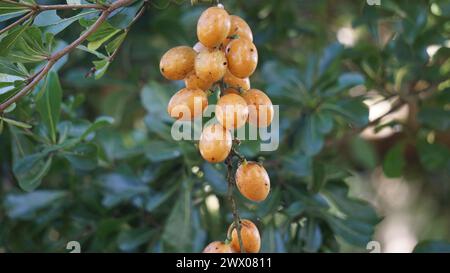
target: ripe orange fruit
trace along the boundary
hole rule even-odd
[[[216,163],[224,161],[230,152],[232,147],[232,136],[230,132],[222,127],[220,124],[213,124],[204,128],[200,137],[199,144],[199,149],[200,153],[205,160],[212,163]]]
[[[270,189],[270,179],[264,167],[255,162],[245,162],[239,166],[236,172],[236,184],[241,194],[248,199],[253,201],[258,202],[265,200],[269,193]]]
[[[224,82],[225,83],[226,83],[228,87],[232,87],[237,89],[240,88],[243,90],[247,90],[250,89],[250,82],[249,78],[244,78],[242,79],[235,76],[227,69],[227,70],[223,78]]]
[[[218,100],[215,110],[215,115],[219,123],[225,128],[229,130],[237,129],[243,126],[247,120],[248,116],[248,107],[246,102],[240,95],[234,94],[228,94],[223,96]]]
[[[258,55],[256,47],[250,40],[244,38],[240,38],[234,40],[229,43],[226,49],[226,55],[228,62],[228,67],[231,73],[235,76],[239,78],[245,78],[250,76],[255,71],[258,61]]]
[[[242,96],[248,104],[249,114],[248,123],[258,127],[266,127],[270,125],[273,119],[274,113],[273,106],[271,101],[269,97],[263,92],[257,89],[251,89],[243,92]]]
[[[200,89],[193,89],[183,88],[173,95],[168,104],[168,112],[171,117],[181,120],[191,120],[196,117],[201,116],[204,110],[208,104],[207,96],[205,92]]]
[[[232,253],[232,249],[231,249],[230,245],[220,241],[214,241],[207,245],[202,252],[205,253]]]
[[[231,24],[230,16],[223,8],[217,7],[210,7],[203,12],[200,17],[197,24],[197,35],[198,39],[201,43],[207,47],[212,48],[220,45],[226,38],[230,30]]]
[[[253,35],[251,29],[247,23],[241,17],[234,15],[230,15],[230,20],[231,24],[229,34],[228,32],[227,39],[224,41],[223,46],[226,47],[233,39],[230,37],[237,36],[239,37],[237,38],[244,38],[253,41]]]
[[[195,72],[198,77],[204,80],[209,81],[213,83],[220,80],[224,75],[226,71],[227,67],[227,60],[223,52],[219,50],[215,50],[211,51],[203,51],[198,54],[195,60]]]
[[[160,61],[160,71],[164,77],[170,80],[181,80],[185,78],[194,68],[196,53],[191,47],[185,46],[179,46],[171,49],[166,52],[162,57]]]
[[[245,219],[241,219],[241,234],[242,242],[244,249],[246,253],[258,253],[260,249],[261,240],[259,232],[255,224],[249,220]],[[237,228],[235,228],[232,232],[231,248],[236,252],[241,252],[238,239]]]
[[[196,72],[192,72],[185,78],[185,82],[186,88],[191,89],[200,89],[205,91],[209,89],[212,85],[213,83],[207,80],[204,80],[199,77],[194,73]]]

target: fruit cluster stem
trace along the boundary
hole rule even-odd
[[[233,195],[233,191],[235,184],[233,173],[233,164],[232,160],[234,155],[230,153],[230,154],[225,161],[225,163],[227,166],[227,181],[228,187],[227,196],[232,210],[233,218],[233,223],[227,233],[227,239],[231,239],[232,230],[236,229],[238,238],[239,246],[241,253],[245,253],[243,246],[241,232],[241,223],[239,213],[237,207],[236,202]]]

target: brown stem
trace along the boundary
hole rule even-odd
[[[29,18],[33,16],[35,13],[34,11],[30,11],[24,16],[12,23],[4,28],[0,30],[0,35],[9,30],[25,21]]]
[[[105,10],[109,7],[105,5],[93,4],[88,4],[72,5],[64,4],[60,4],[58,5],[38,5],[37,4],[36,9],[40,11],[51,10],[57,10],[76,9],[94,9]]]
[[[0,114],[9,106],[30,92],[34,87],[50,70],[57,61],[64,56],[73,50],[84,41],[101,26],[102,23],[107,19],[111,12],[121,7],[126,6],[133,2],[133,0],[118,0],[109,6],[107,9],[103,10],[101,14],[97,19],[94,24],[90,26],[88,30],[83,33],[80,37],[64,48],[48,58],[48,62],[47,63],[42,70],[33,76],[31,81],[28,82],[26,86],[13,96],[7,99],[4,103],[0,104]]]
[[[230,227],[229,231],[227,235],[227,239],[231,239],[231,233],[234,228],[236,228],[237,232],[239,245],[241,253],[245,253],[245,249],[243,247],[241,232],[241,222],[240,218],[234,197],[233,196],[233,190],[235,183],[234,184],[233,173],[233,169],[232,162],[233,154],[230,153],[230,154],[225,161],[225,163],[227,166],[227,179],[228,185],[227,196],[231,206],[233,217],[233,223]]]

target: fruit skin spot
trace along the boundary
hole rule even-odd
[[[228,62],[228,68],[230,72],[234,75],[239,78],[246,78],[253,74],[257,66],[258,60],[258,54],[253,43],[249,40],[244,38],[238,38],[240,39],[235,39],[228,44],[226,51],[226,55]]]
[[[214,241],[209,244],[203,249],[202,253],[233,253],[233,252],[230,245],[220,241]]]

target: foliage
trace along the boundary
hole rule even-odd
[[[381,166],[388,177],[409,177],[433,184],[423,192],[433,196],[441,203],[442,213],[448,212],[450,171],[449,130],[450,77],[449,8],[447,1],[433,0],[415,2],[384,0],[380,6],[369,6],[363,2],[347,1],[282,1],[263,0],[237,1],[222,1],[231,12],[242,15],[252,26],[260,57],[259,68],[252,80],[252,86],[266,91],[275,104],[280,105],[280,145],[277,151],[269,153],[260,152],[256,142],[242,143],[241,151],[248,159],[263,159],[272,181],[272,191],[267,200],[257,206],[239,195],[238,202],[242,217],[256,220],[262,234],[262,250],[266,252],[334,252],[345,249],[364,251],[382,217],[368,202],[354,196],[349,179],[357,173],[367,173]],[[138,252],[201,251],[207,241],[225,239],[225,227],[233,220],[226,197],[225,165],[203,163],[194,142],[172,140],[170,133],[171,120],[166,113],[167,100],[182,84],[165,81],[157,70],[159,59],[166,49],[179,44],[193,45],[195,41],[195,23],[200,13],[207,5],[159,0],[150,5],[143,1],[137,1],[110,14],[108,18],[87,40],[68,56],[61,58],[32,92],[6,109],[0,116],[0,249],[8,251],[31,251],[64,252],[67,241],[80,240],[83,251],[102,252]],[[0,103],[17,94],[43,66],[50,56],[77,38],[93,24],[101,12],[91,9],[41,12],[0,35]],[[391,102],[391,109],[397,110],[406,105],[410,109],[406,119],[369,119],[367,99]],[[0,21],[5,26],[29,12],[25,6],[0,1]],[[358,136],[361,131],[369,127],[378,132],[390,127],[396,133],[387,140],[387,148],[379,149],[376,143]],[[347,46],[336,41],[336,27],[349,25],[358,31],[359,36],[353,46]],[[417,246],[416,251],[441,248],[448,247],[444,242],[425,243]],[[133,20],[143,4],[149,6],[135,24]],[[431,58],[427,50],[436,45],[441,46]],[[57,1],[36,1],[49,4]]]

